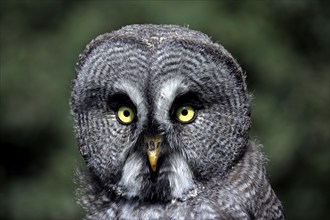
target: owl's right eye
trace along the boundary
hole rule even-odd
[[[176,113],[177,120],[181,122],[182,123],[188,123],[192,122],[195,118],[195,110],[192,106],[185,104],[178,108],[177,112]]]
[[[117,120],[121,123],[127,125],[132,123],[135,117],[135,114],[132,108],[128,106],[122,106],[118,109],[117,114]]]
[[[203,107],[202,103],[196,93],[190,92],[186,93],[178,96],[174,101],[171,108],[170,114],[172,119],[183,124],[187,124],[192,123],[195,119],[199,110],[203,109]]]

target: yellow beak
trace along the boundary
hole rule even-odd
[[[157,162],[159,157],[161,140],[160,136],[147,136],[145,140],[147,147],[147,154],[150,166],[153,172],[155,172],[157,167]]]

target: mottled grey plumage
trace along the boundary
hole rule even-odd
[[[92,41],[80,56],[76,68],[77,76],[73,83],[71,105],[80,152],[85,159],[88,169],[79,174],[80,183],[79,200],[87,212],[86,219],[284,219],[282,207],[267,180],[264,165],[265,160],[260,150],[260,146],[249,138],[250,120],[250,97],[247,91],[244,74],[234,58],[220,45],[212,42],[209,37],[199,32],[173,25],[131,25],[114,32],[101,35]],[[149,135],[158,135],[162,137],[159,160],[155,173],[150,169],[146,152],[145,138]],[[191,123],[180,123],[173,113],[178,105],[187,103],[194,107],[196,116]],[[119,105],[130,102],[136,114],[135,120],[130,124],[120,123],[116,115]]]

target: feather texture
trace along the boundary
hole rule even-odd
[[[79,148],[88,168],[77,175],[80,185],[78,192],[79,203],[86,209],[86,219],[284,219],[282,206],[271,187],[266,177],[265,160],[260,148],[249,136],[250,123],[250,96],[247,90],[244,73],[234,58],[219,44],[212,42],[208,36],[200,32],[173,25],[130,25],[116,31],[99,36],[90,43],[79,57],[76,67],[76,78],[73,82],[71,100],[71,106]],[[148,162],[146,137],[161,136],[160,151],[156,171],[152,170]],[[124,124],[118,120],[117,111],[120,106],[130,106],[136,117],[130,123]],[[188,104],[195,115],[189,123],[183,123],[175,117],[179,108]]]

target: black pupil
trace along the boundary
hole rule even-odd
[[[184,117],[185,116],[188,114],[188,110],[186,109],[182,109],[181,113]]]
[[[131,113],[127,110],[126,109],[123,113],[125,117],[128,117],[130,114]]]

